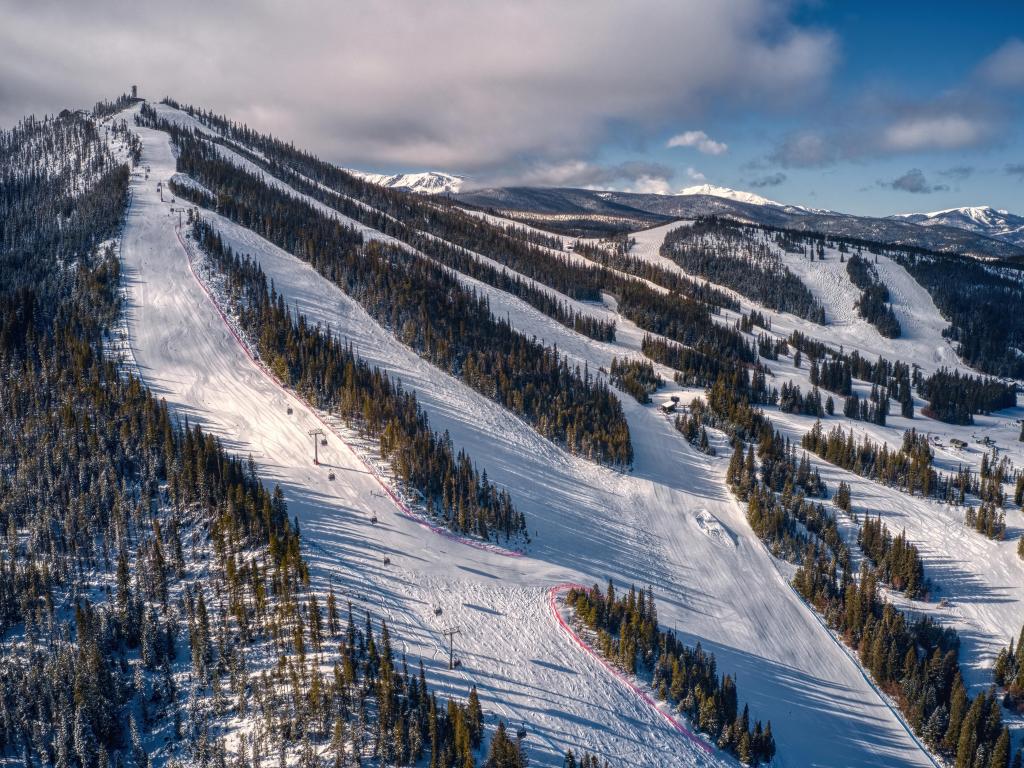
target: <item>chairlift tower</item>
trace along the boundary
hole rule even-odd
[[[322,429],[316,428],[318,429],[309,430],[308,434],[313,438],[314,452],[314,464],[319,465],[318,456],[318,450],[319,438],[325,434]]]
[[[453,641],[454,635],[462,633],[460,627],[452,627],[442,631],[442,635],[448,639],[449,643],[449,670],[454,669],[453,646]]]

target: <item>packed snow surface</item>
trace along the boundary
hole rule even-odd
[[[412,658],[423,657],[432,681],[454,696],[477,684],[486,711],[530,730],[527,744],[532,765],[560,765],[565,748],[588,749],[623,766],[702,765],[710,758],[563,632],[548,606],[548,589],[563,582],[653,585],[663,626],[715,652],[720,671],[737,673],[740,696],[756,718],[771,720],[779,748],[778,765],[931,765],[930,759],[848,653],[788,586],[791,568],[774,560],[749,528],[743,511],[724,486],[726,457],[710,457],[691,449],[663,415],[622,395],[636,454],[633,472],[617,472],[567,454],[509,412],[419,358],[314,269],[241,227],[204,211],[233,247],[256,258],[289,305],[351,342],[359,354],[414,389],[435,430],[447,430],[526,515],[533,543],[524,557],[510,558],[435,535],[399,512],[363,461],[373,461],[373,449],[278,386],[246,354],[192,270],[176,229],[177,218],[159,198],[155,183],[176,173],[167,134],[139,128],[150,180],[133,179],[134,196],[122,243],[132,355],[146,383],[179,414],[217,433],[233,451],[254,456],[264,477],[280,484],[301,524],[317,588],[335,587],[386,618]],[[580,336],[505,293],[477,284],[497,314],[596,372],[615,356],[636,355],[641,333],[622,322],[617,343],[605,344]],[[941,319],[932,306],[914,321],[918,295],[889,281],[910,280],[896,265],[881,264],[893,293],[903,295],[914,355],[941,341]],[[836,273],[817,288],[843,337],[880,352],[879,343],[851,315]],[[333,425],[319,466],[313,466],[308,433],[324,417]],[[455,646],[463,667],[449,673],[441,630],[460,626]],[[637,254],[654,260],[667,228],[638,235]],[[992,554],[966,531],[963,558]],[[774,313],[780,334],[807,323]],[[979,595],[988,583],[972,565],[969,574]],[[931,510],[911,506],[901,514],[916,518]],[[1008,569],[992,578],[1022,580]],[[901,497],[885,497],[894,514]],[[716,752],[715,763],[734,764]]]
[[[1017,635],[1024,618],[1024,567],[1015,547],[1024,528],[1022,511],[1009,504],[1006,540],[992,541],[964,525],[965,509],[911,496],[812,458],[832,491],[843,480],[851,486],[854,511],[860,516],[881,517],[894,535],[905,529],[910,542],[918,546],[931,587],[930,601],[907,605],[914,615],[926,614],[958,630],[962,645],[961,661],[966,681],[974,692],[986,689],[992,683],[992,665],[998,651]],[[827,323],[821,327],[788,314],[768,310],[740,297],[744,312],[757,307],[769,318],[774,336],[786,337],[795,329],[848,352],[855,350],[872,361],[879,356],[918,365],[926,376],[943,367],[977,374],[962,363],[942,332],[948,325],[929,295],[900,265],[884,256],[870,257],[883,283],[889,288],[892,307],[903,329],[899,339],[886,339],[856,313],[855,303],[860,293],[850,280],[838,251],[827,247],[823,259],[811,261],[798,254],[783,254],[784,263],[805,283],[825,308]],[[1018,440],[1024,408],[1018,406],[992,415],[976,415],[974,426],[949,425],[922,415],[923,400],[916,398],[914,419],[903,419],[895,405],[885,427],[833,416],[822,420],[826,431],[841,423],[846,430],[852,427],[858,441],[864,435],[898,448],[905,430],[914,429],[931,437],[936,469],[944,473],[956,472],[962,464],[978,472],[983,456],[1009,457],[1012,467],[1024,467],[1024,444]],[[679,222],[637,233],[632,254],[682,273],[681,269],[658,252],[667,232],[688,223]],[[799,385],[804,393],[811,388],[807,361],[797,368],[791,354],[776,361],[761,360],[773,372],[772,386],[781,387],[786,381]],[[769,409],[768,413],[777,429],[796,443],[813,425],[816,418]],[[855,381],[855,389],[862,399],[869,395],[870,385]],[[856,534],[852,521],[846,520],[852,546],[855,550]],[[842,397],[834,396],[837,413],[842,411]],[[957,450],[952,440],[962,440],[968,447]],[[986,437],[992,441],[992,448],[981,443]],[[735,313],[724,313],[730,323]]]

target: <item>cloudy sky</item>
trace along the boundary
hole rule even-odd
[[[465,174],[478,185],[522,183],[668,192],[705,181],[759,192],[773,199],[868,214],[937,209],[967,204],[988,204],[1024,212],[1024,3],[854,3],[693,0],[613,2],[590,0],[480,2],[476,0],[331,0],[287,3],[256,0],[183,0],[171,2],[0,0],[0,126],[9,127],[25,114],[42,114],[116,95],[135,82],[149,99],[172,95],[289,139],[343,165],[382,171],[436,169]]]

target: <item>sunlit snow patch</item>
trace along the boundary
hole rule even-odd
[[[736,545],[734,538],[715,516],[705,509],[701,509],[696,512],[695,516],[699,527],[703,533],[713,540],[721,544],[731,547],[735,547]]]

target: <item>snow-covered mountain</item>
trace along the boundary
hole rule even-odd
[[[931,212],[898,214],[892,217],[924,226],[946,225],[966,230],[1019,245],[1024,245],[1024,216],[1011,213],[1006,210],[996,209],[990,206],[965,206]]]
[[[383,174],[376,174],[347,168],[348,172],[373,184],[426,194],[458,193],[464,181],[463,177],[442,172],[430,171],[413,173]]]
[[[557,216],[564,223],[569,220],[577,233],[599,234],[604,217],[611,222],[607,227],[624,226],[640,229],[673,220],[715,215],[758,224],[824,234],[834,237],[869,240],[900,246],[909,246],[944,252],[953,252],[981,258],[1009,259],[1024,257],[1024,218],[996,210],[991,217],[977,216],[971,225],[966,214],[946,220],[941,216],[956,211],[980,211],[984,209],[961,209],[875,218],[776,202],[753,193],[707,184],[685,188],[676,194],[649,194],[567,188],[514,187],[476,189],[458,194],[458,199],[471,206],[550,217]],[[981,221],[988,221],[995,230],[991,232],[982,227]]]
[[[787,207],[786,205],[753,193],[710,184],[703,184],[684,188],[678,192],[677,196],[687,196],[700,195],[713,196],[754,205],[766,206]]]

